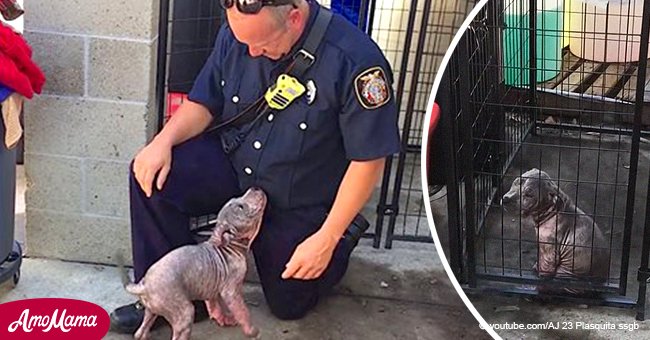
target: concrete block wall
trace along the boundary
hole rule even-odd
[[[25,104],[25,168],[27,180],[26,203],[26,253],[31,256],[100,263],[114,263],[114,256],[118,250],[130,259],[130,235],[128,195],[128,165],[135,153],[150,139],[156,128],[157,114],[154,109],[154,93],[156,68],[159,0],[119,1],[79,0],[31,0],[25,3],[25,37],[33,48],[34,58],[46,74],[47,82],[43,93]]]

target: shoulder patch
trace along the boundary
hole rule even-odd
[[[384,72],[382,68],[378,66],[374,66],[364,71],[355,78],[355,90],[357,98],[363,107],[367,109],[374,109],[380,107],[389,101],[390,97],[390,93]]]

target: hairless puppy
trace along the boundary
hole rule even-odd
[[[538,231],[538,260],[533,268],[541,278],[577,278],[594,282],[604,282],[607,276],[609,264],[609,251],[604,235],[594,220],[577,207],[572,201],[551,179],[548,174],[538,169],[531,169],[518,178],[514,180],[510,189],[502,198],[502,205],[506,207],[519,205],[523,216],[532,218]],[[587,292],[565,287],[562,291],[574,294],[582,294]],[[543,291],[553,291],[549,287],[541,286],[537,289]]]
[[[221,326],[241,325],[245,336],[256,337],[259,331],[251,323],[248,309],[244,301],[242,292],[244,279],[247,268],[246,256],[252,242],[259,231],[267,199],[263,191],[252,187],[241,197],[232,199],[222,208],[217,217],[216,226],[209,240],[196,245],[187,245],[173,250],[152,265],[139,283],[127,283],[125,287],[128,292],[138,296],[145,307],[145,314],[143,322],[135,334],[136,339],[148,338],[150,329],[158,315],[164,317],[172,327],[174,340],[189,339],[194,318],[194,300],[204,300],[211,317]]]

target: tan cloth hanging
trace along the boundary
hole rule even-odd
[[[5,139],[5,144],[8,149],[14,148],[22,136],[23,130],[20,121],[20,116],[22,109],[24,99],[20,94],[15,93],[11,95],[0,104],[2,108],[2,116],[6,131],[4,141]]]

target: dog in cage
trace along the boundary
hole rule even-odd
[[[522,216],[531,217],[537,230],[538,252],[537,261],[533,267],[538,276],[543,279],[564,278],[585,280],[594,283],[603,283],[607,279],[608,273],[610,252],[605,238],[601,230],[592,218],[586,214],[553,182],[548,174],[543,171],[533,168],[514,180],[509,191],[502,198],[501,204],[506,208],[516,206],[521,210]],[[538,285],[537,290],[541,293],[568,293],[574,295],[580,295],[593,293],[593,291],[570,288],[557,288],[545,285]]]

